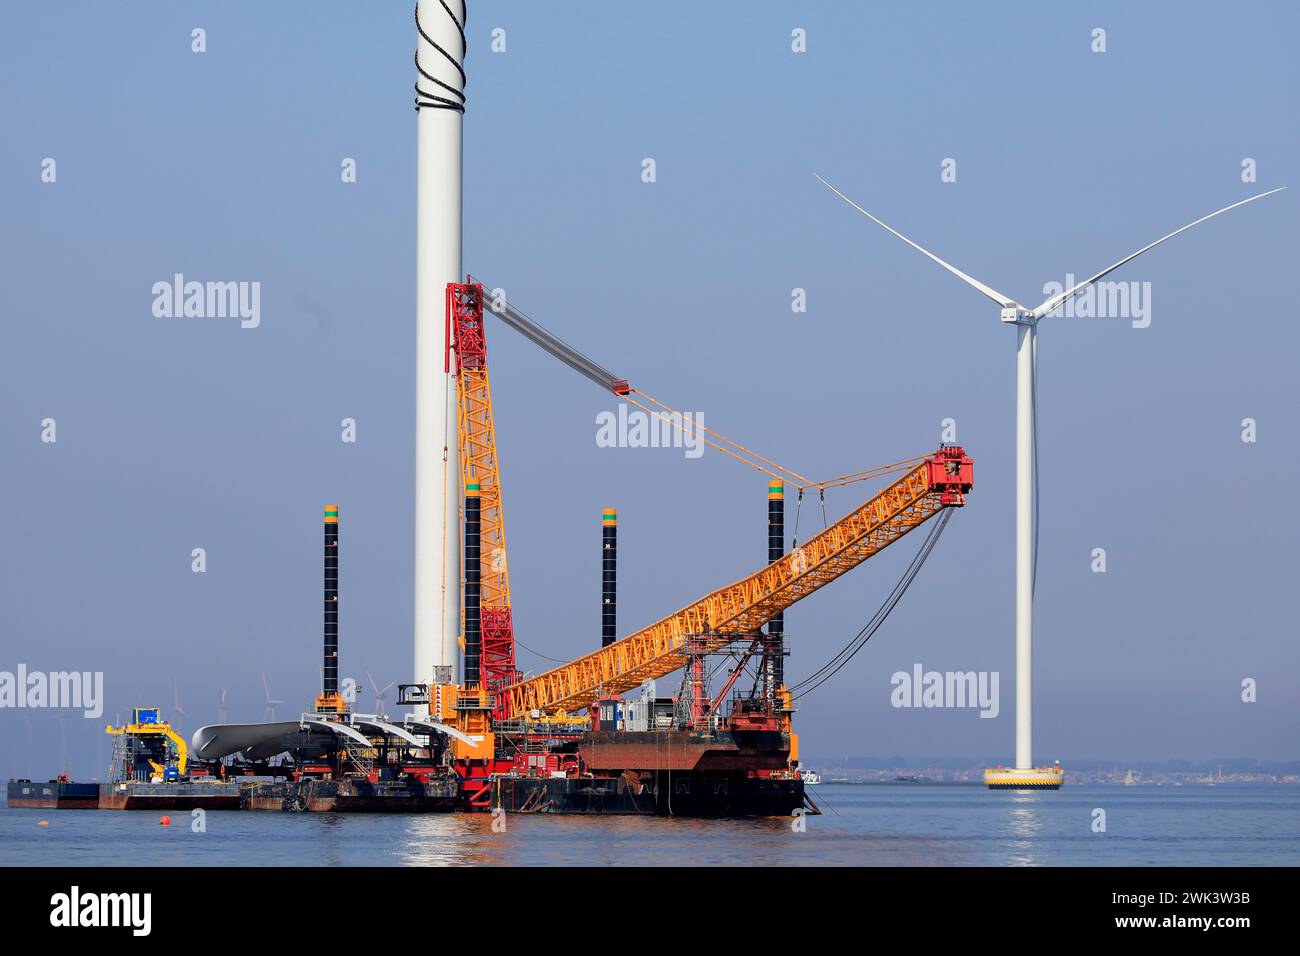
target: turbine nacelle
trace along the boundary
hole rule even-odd
[[[1015,305],[1003,307],[1001,311],[1001,322],[1009,324],[1036,324],[1037,319],[1032,311],[1025,308],[1016,303]]]

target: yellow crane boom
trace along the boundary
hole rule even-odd
[[[694,652],[713,652],[739,640],[751,640],[768,621],[814,591],[835,580],[920,525],[946,507],[962,506],[973,481],[973,465],[960,447],[943,447],[843,518],[760,571],[717,590],[645,628],[581,658],[505,688],[505,712],[512,716],[582,710],[601,697],[616,696],[683,667],[687,663],[686,644],[691,641]]]
[[[514,653],[513,621],[501,483],[483,319],[484,294],[480,282],[452,283],[447,286],[447,348],[446,369],[450,372],[454,354],[458,400],[458,431],[461,467],[466,482],[475,484],[479,502],[479,647],[474,651],[480,666],[469,681],[496,692],[518,679]]]

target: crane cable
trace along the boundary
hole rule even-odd
[[[855,637],[829,661],[815,672],[789,688],[791,692],[799,691],[791,699],[796,700],[812,692],[832,677],[855,656],[876,632],[898,603],[926,561],[951,517],[953,509],[945,507],[897,584],[885,600]]]
[[[663,403],[639,389],[633,389],[625,379],[620,378],[545,328],[507,301],[503,290],[469,277],[470,281],[493,290],[493,296],[484,296],[483,309],[495,315],[505,324],[555,358],[586,377],[607,392],[612,392],[631,405],[660,421],[665,422],[685,435],[724,453],[780,481],[787,481],[800,490],[815,487],[822,490],[880,477],[908,468],[922,461],[924,455],[891,464],[849,473],[820,481],[815,481],[764,456],[742,444],[729,438]],[[655,408],[651,408],[631,396],[635,393]]]
[[[515,644],[535,656],[554,663],[563,664],[569,663],[568,660],[557,659],[541,653],[524,644],[516,635],[514,639]]]
[[[725,437],[699,422],[691,421],[692,427],[714,436],[721,441],[762,462],[793,478],[803,487],[813,483],[811,479],[784,467],[739,443]],[[685,417],[673,409],[644,392],[638,389],[637,393],[643,396],[646,400],[664,410],[668,413],[668,419],[675,425],[678,418],[682,419],[684,426],[686,421]]]
[[[814,481],[763,456],[743,445],[702,424],[692,420],[637,388],[635,392],[663,411],[651,408],[631,397],[631,393],[620,396],[623,400],[660,420],[743,463],[778,480],[787,481],[801,491],[809,488],[826,489],[881,477],[909,469],[924,460],[927,456],[918,456],[820,481]],[[701,433],[713,436],[717,441],[712,440]]]

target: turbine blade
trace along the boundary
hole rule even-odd
[[[1005,309],[1018,305],[1015,301],[973,278],[911,240],[868,212],[820,176],[814,172],[815,177],[833,192],[858,211],[944,268],[998,303]]]
[[[1281,191],[1288,188],[1284,186],[1238,201],[1193,221],[1145,246],[1070,289],[1050,298],[1033,310],[1032,314],[1035,319],[1045,316],[1091,284],[1150,249],[1204,221],[1245,204]]]

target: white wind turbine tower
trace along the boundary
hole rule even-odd
[[[270,694],[269,687],[265,673],[261,673],[265,694],[266,710],[264,714],[264,721],[269,722],[276,722],[275,706],[284,705],[286,701],[272,698]]]
[[[1198,219],[1146,245],[1089,278],[1029,309],[963,272],[872,215],[817,174],[823,184],[859,212],[1000,305],[1002,322],[1017,326],[1016,503],[1016,755],[1014,771],[987,770],[984,781],[991,787],[1021,788],[1030,786],[1056,789],[1064,778],[1059,769],[1045,771],[1033,769],[1031,728],[1032,620],[1035,528],[1034,511],[1034,482],[1036,450],[1035,390],[1037,322],[1105,276],[1145,252],[1200,223],[1235,208],[1287,188],[1281,187],[1235,202]]]
[[[174,697],[173,714],[183,717],[187,717],[188,716],[182,707],[179,700],[179,693],[177,680],[173,680]]]

